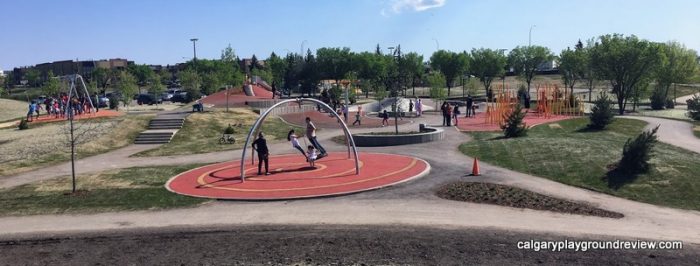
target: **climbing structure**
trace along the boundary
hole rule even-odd
[[[578,116],[583,115],[584,110],[583,105],[579,98],[571,94],[569,90],[565,89],[560,89],[557,85],[543,84],[536,84],[537,100],[536,115],[543,116],[548,119],[554,115],[571,115]]]

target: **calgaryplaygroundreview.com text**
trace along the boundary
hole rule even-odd
[[[554,241],[536,240],[533,239],[525,241],[517,241],[517,249],[524,249],[536,251],[582,251],[584,252],[590,250],[679,250],[683,249],[683,241],[650,241],[634,240],[630,241],[624,240],[600,241],[572,241],[568,240],[558,241]]]

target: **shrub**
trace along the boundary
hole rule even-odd
[[[28,123],[26,119],[22,119],[19,124],[18,127],[19,130],[25,130],[29,128],[29,127]]]
[[[644,131],[633,140],[630,137],[624,145],[622,158],[618,164],[618,170],[624,173],[631,174],[646,173],[649,169],[649,161],[654,144],[657,142],[657,133],[659,126],[657,126],[650,131]]]
[[[650,95],[650,100],[651,108],[654,110],[661,110],[664,108],[666,99],[662,90],[658,88],[654,89],[651,96]]]
[[[689,99],[686,101],[688,109],[687,116],[691,118],[691,119],[698,120],[700,121],[700,96],[696,95],[692,97],[694,98]]]
[[[670,99],[667,99],[666,102],[665,107],[668,109],[673,109],[675,108],[675,104],[674,100]]]
[[[233,127],[229,124],[227,128],[225,128],[224,133],[225,134],[235,134],[235,131]]]
[[[611,123],[614,116],[612,110],[612,106],[606,93],[601,93],[597,100],[594,103],[594,105],[591,109],[590,120],[590,124],[587,126],[592,129],[601,130]]]
[[[519,103],[513,110],[510,114],[505,115],[505,123],[501,125],[501,129],[503,129],[505,138],[509,138],[525,136],[527,132],[526,126],[523,121],[525,115],[522,111],[522,107]]]
[[[118,108],[119,98],[115,95],[117,94],[111,94],[109,98],[109,109],[116,109]]]

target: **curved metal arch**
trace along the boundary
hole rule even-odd
[[[297,102],[301,105],[304,100],[318,104],[335,116],[340,122],[346,138],[346,142],[348,146],[348,158],[351,158],[350,148],[352,145],[352,150],[354,155],[356,171],[357,176],[359,173],[359,158],[356,146],[347,126],[342,118],[325,103],[319,100],[311,98],[298,98],[296,99],[289,99],[278,102],[263,112],[253,125],[250,130],[243,147],[240,169],[241,181],[245,182],[245,171],[244,167],[247,148],[250,142],[250,138],[256,132],[258,128],[274,108],[292,102]]]

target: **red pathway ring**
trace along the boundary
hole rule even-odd
[[[270,167],[271,175],[257,175],[257,165],[245,164],[246,181],[241,183],[240,174],[240,160],[212,164],[184,172],[170,179],[166,184],[166,188],[175,193],[196,197],[220,199],[253,200],[271,200],[307,198],[347,194],[376,189],[404,182],[427,174],[430,168],[429,164],[423,160],[416,158],[402,155],[371,153],[360,153],[360,175],[355,175],[354,159],[347,159],[347,152],[334,152],[316,162],[315,168],[310,167],[301,154],[288,154],[270,157]]]

